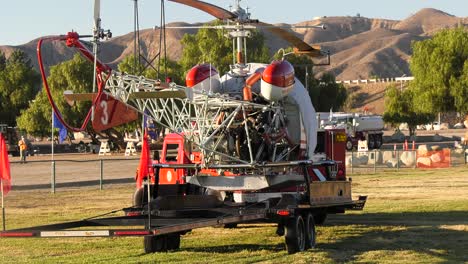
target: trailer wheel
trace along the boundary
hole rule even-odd
[[[350,151],[353,150],[353,144],[351,139],[349,137],[346,142],[346,150]]]
[[[140,207],[143,205],[143,200],[145,196],[144,194],[146,193],[144,187],[140,187],[142,188],[137,189],[134,194],[133,197],[133,206]]]
[[[317,213],[319,214],[314,214],[313,219],[314,217],[314,221],[316,225],[323,225],[326,219],[327,215],[327,213]]]
[[[139,187],[141,188],[135,190],[133,197],[133,206],[138,207],[140,207],[146,204],[147,204],[148,196],[147,189],[148,189],[146,185],[142,187]],[[152,193],[153,189],[153,186],[150,186],[150,190]]]
[[[315,247],[316,240],[315,225],[314,216],[310,213],[308,213],[306,219],[306,249],[313,248]],[[325,214],[324,214],[325,216],[327,215]]]
[[[168,234],[167,237],[167,250],[178,250],[180,247],[180,240],[181,242],[180,234],[178,233],[174,234]]]
[[[163,252],[167,251],[167,236],[165,235],[158,236],[150,235],[146,235],[144,238],[144,247],[145,253]]]
[[[298,215],[293,218],[289,219],[286,225],[286,231],[285,240],[288,253],[291,254],[298,252],[304,251],[306,246],[306,229],[302,215]]]

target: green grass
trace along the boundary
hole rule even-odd
[[[283,237],[276,236],[274,225],[250,224],[237,229],[207,228],[195,230],[183,237],[180,250],[175,252],[144,254],[142,238],[60,238],[46,239],[26,238],[22,239],[0,238],[0,263],[208,263],[250,263],[254,262],[269,263],[463,263],[468,261],[468,167],[439,170],[406,170],[368,175],[353,175],[353,194],[369,195],[365,211],[329,216],[325,225],[317,228],[317,245],[315,249],[291,255],[286,252]],[[6,197],[8,229],[86,218],[130,205],[133,186],[110,186],[102,191],[85,188],[69,190],[60,190],[54,195],[46,191],[12,192]]]

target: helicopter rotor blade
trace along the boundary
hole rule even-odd
[[[221,20],[225,20],[228,19],[232,20],[237,18],[237,15],[227,10],[222,8],[202,1],[192,0],[169,0],[169,1],[187,5],[205,12]]]
[[[294,53],[303,55],[307,55],[311,57],[319,57],[324,55],[321,51],[320,46],[314,45],[312,46],[306,43],[291,32],[279,27],[263,22],[259,22],[258,24],[267,30],[276,35],[284,39],[290,43],[294,46]]]
[[[94,17],[93,15],[94,23],[94,29],[97,30],[100,26],[100,0],[94,0]]]

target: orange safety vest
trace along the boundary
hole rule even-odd
[[[22,140],[20,140],[18,146],[19,144],[20,150],[26,150],[27,148],[27,147],[26,143]]]

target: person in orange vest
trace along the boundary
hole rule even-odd
[[[25,140],[24,136],[22,136],[18,143],[18,144],[20,151],[21,163],[26,163],[26,158],[27,144]]]

